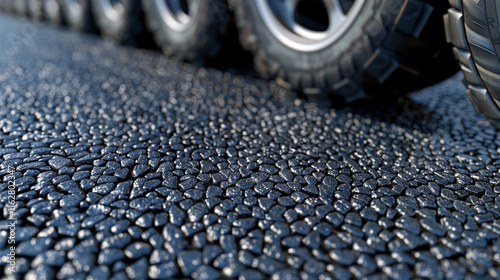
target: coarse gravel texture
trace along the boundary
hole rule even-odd
[[[12,276],[5,261],[9,252],[8,229],[0,230],[0,268],[6,278],[115,279],[177,279],[181,278],[208,279],[234,278],[243,279],[403,279],[416,278],[451,279],[492,279],[500,277],[500,155],[500,138],[483,116],[477,114],[467,99],[459,76],[406,98],[328,109],[289,98],[283,91],[249,73],[241,71],[208,69],[178,62],[155,51],[118,46],[91,35],[81,34],[0,15],[0,121],[0,225],[3,229],[9,222],[8,202],[9,166],[16,169],[16,253],[16,273]]]

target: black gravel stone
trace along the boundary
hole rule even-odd
[[[144,268],[148,266],[148,262],[146,258],[141,258],[141,259],[128,266],[127,266],[125,270],[128,277],[128,278],[133,279],[148,279],[148,271]]]
[[[149,269],[148,276],[152,279],[172,279],[176,274],[177,276],[178,270],[177,265],[172,261],[168,261],[157,265],[151,265]]]
[[[182,271],[185,276],[188,276],[196,270],[202,265],[202,254],[200,251],[196,251],[190,250],[192,251],[185,251],[179,252],[178,257],[178,264]]]
[[[136,242],[129,245],[125,248],[125,254],[128,258],[132,259],[136,259],[141,257],[144,256],[149,256],[151,253],[151,247],[149,244],[142,242]]]
[[[104,265],[110,265],[119,260],[121,260],[125,257],[122,249],[112,248],[110,249],[106,249],[102,250],[99,254],[98,261],[99,264]]]
[[[192,279],[209,280],[214,280],[221,279],[221,273],[217,270],[214,268],[207,265],[202,265],[197,268],[191,275]]]

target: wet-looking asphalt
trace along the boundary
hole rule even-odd
[[[475,113],[458,75],[443,83],[393,102],[370,102],[360,105],[330,109],[288,98],[284,92],[250,72],[197,67],[168,58],[157,51],[118,46],[99,37],[0,15],[0,240],[0,269],[6,278],[84,279],[89,275],[97,279],[165,279],[191,277],[197,279],[237,278],[242,279],[405,279],[412,278],[455,279],[500,278],[500,138],[484,117]],[[11,246],[15,246],[14,274],[10,263]],[[9,207],[11,200],[18,204],[16,210]],[[8,226],[16,220],[14,231]]]

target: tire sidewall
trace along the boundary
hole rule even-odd
[[[481,67],[487,71],[479,71],[480,76],[484,85],[493,99],[500,103],[500,83],[498,79],[500,75],[499,71],[500,67],[500,4],[495,0],[486,0],[478,3],[470,3],[470,5],[478,5],[478,10],[482,14],[474,14],[473,9],[468,9],[464,6],[464,13],[465,21],[471,21],[470,24],[476,24],[473,17],[477,16],[484,17],[484,28],[486,28],[488,42],[493,48],[494,58],[483,58],[471,49],[472,54],[476,64],[476,67]]]
[[[14,7],[15,13],[19,15],[25,16],[27,15],[27,11],[28,7],[27,4],[27,0],[16,0],[12,3],[14,3]]]
[[[171,28],[171,27],[164,23],[162,16],[157,8],[155,8],[154,0],[146,0],[150,14],[151,12],[155,14],[146,16],[153,16],[156,21],[157,27],[160,31],[159,34],[163,34],[156,39],[162,41],[160,44],[167,44],[175,48],[181,48],[187,44],[192,43],[194,38],[201,36],[217,36],[217,28],[213,28],[220,26],[221,21],[217,13],[218,5],[212,0],[207,0],[199,1],[200,5],[199,9],[200,11],[197,16],[192,18],[192,21],[186,29],[180,32]]]
[[[488,24],[490,36],[496,53],[497,58],[500,63],[500,4],[495,0],[486,0],[484,4],[485,8],[486,17],[488,20]]]
[[[88,12],[90,2],[86,0],[78,0],[78,2],[81,7],[80,13],[75,10],[71,9],[71,5],[69,5],[69,0],[61,0],[63,15],[66,22],[70,28],[81,31],[85,30],[88,19],[86,18]]]
[[[28,13],[30,17],[34,18],[39,19],[42,17],[43,13],[42,0],[28,0]]]
[[[57,7],[57,11],[50,11],[49,6],[48,8],[49,1],[47,0],[42,0],[42,9],[44,18],[48,20],[50,22],[56,24],[61,24],[63,21],[62,8],[61,1],[59,0],[50,0],[55,3]]]
[[[91,0],[91,6],[96,23],[101,33],[118,41],[121,41],[125,39],[124,37],[129,37],[126,33],[130,27],[131,22],[135,22],[132,17],[138,17],[137,10],[141,8],[139,3],[133,0],[126,0],[122,1],[123,6],[124,10],[120,17],[115,20],[110,18],[105,12],[99,0]],[[132,37],[137,34],[131,34]]]

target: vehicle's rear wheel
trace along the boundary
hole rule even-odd
[[[120,43],[135,45],[138,37],[143,30],[144,25],[142,20],[142,9],[140,1],[134,0],[93,0],[91,1],[94,18],[97,26],[103,36],[110,38]]]
[[[15,0],[14,3],[14,10],[16,14],[24,16],[27,16],[27,9],[28,11],[27,4],[27,0]]]
[[[42,0],[28,0],[28,13],[30,17],[36,20],[40,20],[43,19],[43,15]]]
[[[145,0],[142,2],[145,14],[147,26],[152,33],[157,44],[167,55],[174,55],[181,59],[197,63],[203,63],[208,59],[213,57],[218,53],[221,48],[220,36],[225,30],[229,21],[230,16],[227,7],[227,0]]]
[[[42,3],[43,15],[45,19],[54,24],[58,24],[59,25],[63,23],[62,8],[60,0],[42,0]]]
[[[63,17],[67,25],[71,28],[78,31],[85,31],[89,32],[95,30],[92,13],[91,9],[90,0],[61,0],[62,11]]]
[[[500,38],[500,3],[495,0],[474,1],[470,0],[455,0],[449,2],[452,6],[445,18],[448,40],[454,44],[454,51],[455,55],[459,61],[461,69],[464,74],[464,82],[467,87],[467,93],[474,106],[477,111],[486,115],[495,128],[500,129],[500,41],[497,39]]]
[[[255,68],[265,77],[275,79],[282,86],[288,89],[305,93],[309,98],[329,102],[333,93],[341,96],[347,103],[366,97],[374,97],[389,93],[404,93],[437,83],[457,72],[450,46],[445,42],[442,17],[449,5],[444,1],[426,0],[283,0],[259,0],[251,1],[239,0],[236,10],[237,21],[243,46],[254,54]]]

